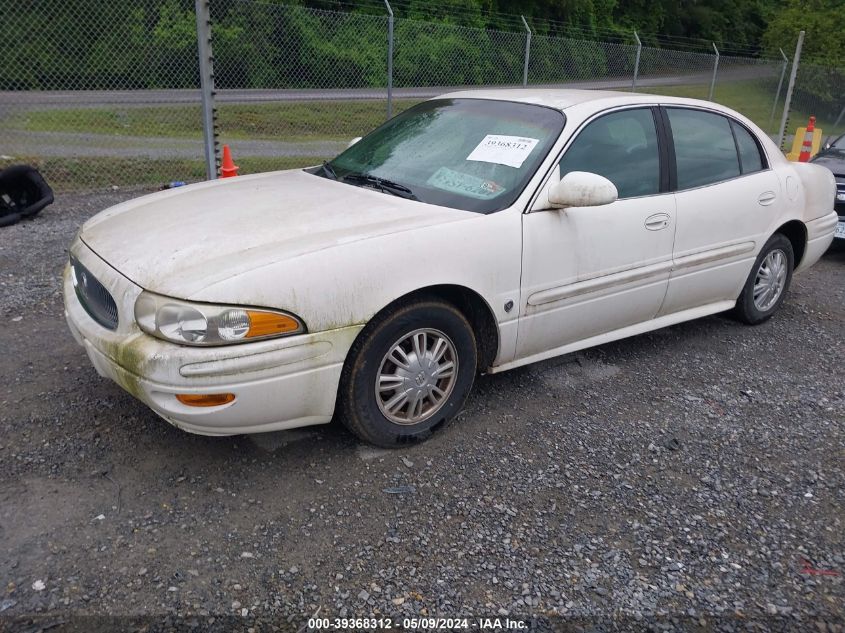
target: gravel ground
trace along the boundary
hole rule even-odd
[[[249,437],[207,438],[180,433],[95,372],[63,323],[59,276],[73,232],[91,214],[138,191],[63,197],[34,220],[0,230],[0,369],[5,379],[0,394],[0,629],[40,630],[54,624],[126,629],[129,620],[79,619],[83,616],[149,616],[144,622],[178,622],[195,630],[301,628],[309,617],[390,616],[400,625],[403,617],[428,615],[527,619],[538,628],[705,630],[843,631],[845,560],[845,389],[841,380],[845,325],[845,248],[828,253],[817,266],[797,278],[778,316],[759,327],[748,327],[717,315],[496,376],[480,377],[464,411],[452,426],[422,446],[390,452],[361,445],[338,425]]]

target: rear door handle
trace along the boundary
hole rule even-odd
[[[767,206],[772,204],[776,199],[776,195],[773,191],[768,191],[761,194],[758,198],[758,203],[763,206]]]
[[[670,216],[665,213],[658,213],[650,216],[645,220],[645,227],[651,231],[655,231],[664,229],[669,226]]]

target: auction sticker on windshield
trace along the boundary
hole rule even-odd
[[[441,167],[428,179],[427,183],[440,189],[480,199],[487,199],[492,198],[504,192],[505,188],[497,183],[468,174],[455,171],[446,167]]]
[[[487,135],[475,148],[465,160],[485,162],[504,165],[516,168],[520,168],[535,146],[539,143],[539,139],[504,135]]]

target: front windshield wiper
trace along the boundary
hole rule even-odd
[[[322,163],[320,168],[328,177],[334,180],[337,180],[337,176],[334,170],[331,166],[328,161]]]
[[[370,185],[383,192],[407,199],[414,200],[419,200],[411,189],[401,184],[382,178],[370,175],[357,173],[352,172],[342,177],[342,181],[354,184]]]

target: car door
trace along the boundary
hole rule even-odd
[[[648,320],[655,316],[664,298],[670,272],[675,221],[675,199],[668,189],[667,162],[656,108],[638,107],[617,110],[597,116],[580,129],[556,167],[562,176],[571,171],[586,171],[604,176],[616,185],[619,195],[617,202],[603,206],[534,211],[523,215],[523,271],[520,316],[517,345],[517,358],[531,357],[597,335]]]
[[[769,169],[764,152],[751,133],[740,123],[719,113],[695,108],[667,107],[662,109],[673,144],[677,216],[672,272],[666,298],[660,312],[664,315],[720,301],[735,300],[739,294],[756,256],[768,236],[767,231],[781,204],[780,182],[773,170]]]

